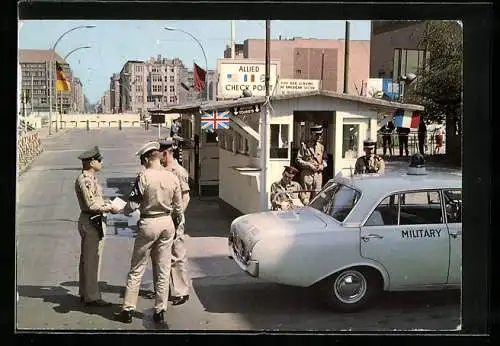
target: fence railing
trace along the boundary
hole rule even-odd
[[[445,136],[443,135],[442,145],[439,151],[440,152],[436,152],[436,136],[437,132],[433,131],[427,133],[426,138],[424,144],[424,154],[428,155],[441,154],[445,154]],[[408,146],[409,156],[419,152],[419,142],[417,133],[409,133],[408,136]],[[392,155],[399,155],[400,146],[400,142],[399,137],[402,136],[397,133],[390,134],[391,140],[390,146],[392,150]],[[382,152],[383,150],[383,134],[379,133],[377,135],[377,153]],[[406,154],[403,147],[403,155]]]
[[[40,137],[40,133],[37,131],[26,131],[22,130],[19,134],[18,139],[18,157],[19,171],[21,172],[43,151],[43,146]]]

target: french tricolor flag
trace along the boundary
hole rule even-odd
[[[419,125],[420,121],[420,116],[419,112],[415,112],[404,110],[397,110],[394,115],[393,120],[395,127],[408,128],[417,129]]]

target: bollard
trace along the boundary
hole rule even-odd
[[[88,132],[90,129],[90,121],[88,120],[86,122],[86,126]]]
[[[122,130],[122,120],[119,120],[119,125],[118,123],[119,127],[119,130]]]

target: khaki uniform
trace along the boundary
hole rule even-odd
[[[99,184],[96,176],[84,170],[77,178],[75,182],[75,191],[81,212],[78,223],[78,230],[81,237],[81,252],[79,266],[79,295],[87,302],[101,300],[101,294],[98,285],[98,283],[103,245],[103,238],[98,230],[91,222],[91,217],[102,214],[102,209],[105,204],[102,192],[102,188]],[[104,223],[102,225],[104,235],[106,232],[106,227]]]
[[[138,233],[135,239],[130,271],[128,275],[123,306],[123,310],[135,310],[141,281],[143,275],[147,265],[147,260],[151,253],[157,276],[154,280],[155,284],[155,312],[158,313],[167,309],[171,263],[171,255],[173,239],[175,234],[175,228],[172,216],[182,215],[182,205],[180,185],[178,180],[173,174],[162,169],[146,169],[139,177],[137,184],[141,196],[139,209],[141,214]]]
[[[384,173],[385,165],[384,160],[379,156],[375,154],[365,155],[357,159],[355,165],[355,169],[354,174],[358,174],[377,173],[382,174]]]
[[[302,199],[304,204],[308,204],[310,200],[312,200],[322,187],[322,176],[323,166],[324,146],[319,142],[311,142],[307,145],[303,142],[297,154],[297,163],[301,169],[300,174],[300,178],[304,190],[312,190],[312,192],[306,192],[302,193]]]
[[[271,190],[270,195],[271,203],[273,210],[284,210],[293,209],[295,206],[294,200],[299,200],[299,193],[302,189],[301,185],[297,182],[291,181],[285,186],[283,180],[275,182],[271,185]]]
[[[170,283],[170,292],[171,296],[177,297],[189,295],[190,279],[188,274],[187,259],[187,253],[185,245],[185,235],[184,237],[185,222],[177,227],[174,241],[172,247],[172,257]],[[189,175],[185,168],[180,165],[177,161],[175,161],[171,168],[166,168],[166,170],[170,170],[179,180],[183,202],[183,212],[185,212],[189,202]],[[156,277],[156,268],[153,266],[153,277]]]

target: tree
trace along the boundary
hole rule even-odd
[[[427,59],[424,69],[418,73],[417,81],[407,90],[404,102],[424,105],[425,109],[422,115],[426,122],[446,123],[446,152],[450,161],[456,164],[461,164],[462,107],[463,73],[463,45],[462,26],[456,21],[442,21],[434,20],[425,22],[425,31],[419,43],[419,49],[425,49]]]

